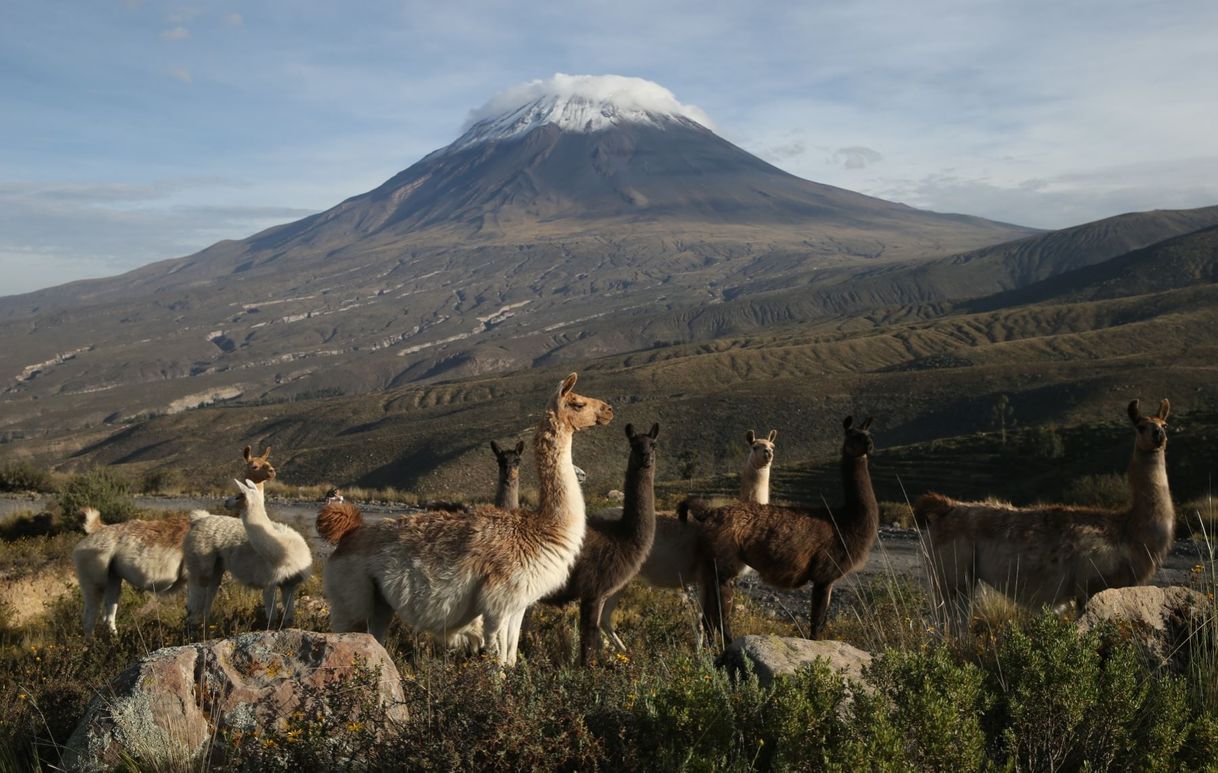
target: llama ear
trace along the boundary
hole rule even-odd
[[[251,458],[251,454],[252,450],[251,446],[248,445],[244,447],[243,453],[243,457],[246,462],[249,462]]]
[[[1138,423],[1141,417],[1139,408],[1140,400],[1134,399],[1129,404],[1127,410],[1129,417],[1134,424]]]
[[[238,479],[234,479],[234,483],[236,484],[238,489],[245,494],[247,491],[247,487],[245,483]]]
[[[502,455],[502,450],[496,441],[492,440],[490,443],[490,447],[495,455],[498,456]]]
[[[627,423],[625,427],[625,433],[628,439],[631,439],[635,437],[634,427],[632,423]]]
[[[516,444],[515,450],[518,455],[523,453],[525,447],[525,443],[522,439]]]
[[[566,377],[559,387],[558,394],[561,397],[567,395],[573,388],[577,381],[577,373],[572,373]]]
[[[869,417],[865,419],[860,428],[864,431],[868,431],[873,421],[873,417]]]
[[[773,443],[776,439],[777,435],[777,430],[772,429],[768,434],[768,438],[769,442]]]
[[[850,430],[853,424],[853,416],[846,416],[843,422],[843,426],[845,430]]]
[[[265,461],[269,459],[269,456],[271,452],[271,447],[267,446],[260,458]]]
[[[247,479],[245,482],[246,487],[250,493],[258,491],[257,485],[251,480]]]
[[[1170,403],[1165,397],[1161,402],[1157,415],[1160,420],[1165,420],[1168,418],[1170,411]]]
[[[755,434],[753,430],[749,430],[746,434],[746,443],[751,446],[755,441]]]
[[[658,438],[660,428],[658,423],[653,423],[652,427],[649,433],[652,439],[654,440]]]

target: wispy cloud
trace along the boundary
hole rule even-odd
[[[189,69],[182,67],[174,67],[169,69],[169,74],[174,78],[186,84],[191,84],[193,80],[192,74]]]
[[[186,39],[190,37],[190,31],[185,27],[179,25],[162,31],[161,38],[170,41],[174,41]]]
[[[846,169],[862,169],[883,160],[882,154],[875,150],[864,146],[851,146],[837,149],[831,156],[832,162],[841,166]]]

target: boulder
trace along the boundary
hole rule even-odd
[[[1172,655],[1204,622],[1213,612],[1214,605],[1202,593],[1186,587],[1135,586],[1109,589],[1098,593],[1089,600],[1077,622],[1080,629],[1086,631],[1108,621],[1138,637],[1146,652],[1165,663],[1171,660]]]
[[[735,639],[720,657],[719,664],[737,672],[743,669],[745,661],[749,662],[761,685],[769,687],[776,678],[790,674],[819,660],[825,661],[830,668],[839,673],[849,681],[865,686],[864,671],[871,663],[873,655],[844,642],[827,640],[813,640],[786,637],[749,635]]]
[[[612,502],[623,502],[625,499],[625,495],[623,491],[615,489],[607,491],[606,498]]]
[[[223,762],[229,744],[270,732],[288,732],[292,722],[303,717],[334,716],[353,722],[366,707],[375,705],[391,726],[406,721],[407,714],[398,671],[382,646],[367,634],[323,634],[299,630],[242,634],[233,638],[157,650],[129,667],[103,693],[95,697],[67,744],[62,761],[68,770],[109,770],[132,761],[142,769],[200,769],[204,761]],[[369,691],[352,699],[352,684],[365,683]]]

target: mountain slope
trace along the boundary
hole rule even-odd
[[[0,301],[0,334],[9,370],[0,400],[0,427],[42,432],[123,421],[142,414],[180,410],[219,399],[280,399],[323,391],[362,392],[424,380],[473,376],[650,347],[661,339],[648,320],[686,317],[701,307],[856,273],[880,264],[923,260],[1025,236],[1030,230],[970,217],[926,212],[793,177],[718,137],[663,89],[626,80],[555,81],[526,91],[524,103],[493,104],[478,114],[463,136],[372,190],[317,215],[109,279],[74,283]]]

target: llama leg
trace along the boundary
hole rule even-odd
[[[705,633],[712,646],[717,639],[722,638],[724,646],[731,642],[730,619],[733,589],[730,581],[720,583],[715,568],[711,565],[704,568],[703,578],[700,583],[701,588],[702,620]]]
[[[102,620],[112,635],[117,634],[116,623],[116,613],[121,590],[121,578],[111,572],[107,578],[102,607]]]
[[[206,628],[210,615],[212,606],[221,584],[223,577],[223,568],[218,560],[212,574],[208,579],[206,585],[203,586],[203,595],[201,605],[201,620],[200,624],[203,630],[204,637],[206,637]]]
[[[294,582],[281,586],[280,591],[284,608],[283,617],[281,622],[283,627],[292,627],[295,622],[295,595],[300,583]]]
[[[509,621],[508,632],[508,652],[507,665],[510,667],[515,666],[517,659],[519,640],[526,608],[519,613],[512,616]]]
[[[380,594],[374,590],[370,613],[367,622],[367,631],[379,642],[383,644],[386,632],[394,614],[394,610]]]
[[[93,635],[97,614],[101,603],[103,588],[90,581],[82,581],[80,585],[82,594],[83,608],[82,621],[85,639],[90,639]]]
[[[818,639],[826,621],[833,587],[832,583],[818,583],[813,586],[812,592],[810,618],[810,639]]]
[[[580,665],[589,665],[600,648],[600,624],[603,602],[602,598],[596,599],[581,599],[580,608]]]
[[[276,595],[279,587],[273,585],[269,585],[263,588],[263,594],[264,610],[266,618],[266,625],[268,629],[274,628],[274,615],[276,607]]]
[[[501,665],[505,665],[510,647],[508,632],[509,622],[504,613],[483,611],[483,619],[485,642],[485,649],[488,655],[492,657]]]
[[[605,599],[600,618],[600,631],[618,651],[625,653],[627,649],[622,641],[618,636],[613,626],[612,618],[622,591],[619,591]]]

